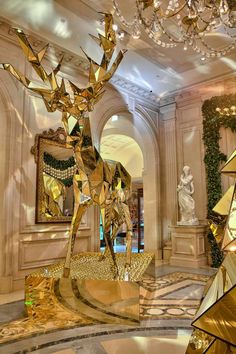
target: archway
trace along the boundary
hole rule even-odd
[[[142,150],[134,139],[130,136],[118,133],[122,130],[123,122],[122,116],[115,115],[108,120],[103,130],[100,146],[100,150],[101,156],[105,159],[118,161],[122,163],[122,164],[130,175],[132,180],[132,193],[128,201],[133,227],[132,252],[141,252],[144,248],[144,234],[143,201],[143,183],[142,179],[143,169],[143,159]],[[125,252],[125,247],[126,225],[123,223],[118,233],[115,243],[115,250],[118,252]],[[101,229],[100,236],[102,249],[104,245],[102,227]]]
[[[139,146],[142,152],[144,164],[142,177],[143,179],[144,201],[144,218],[145,228],[144,235],[145,251],[153,251],[156,259],[161,258],[162,238],[161,233],[160,200],[160,184],[159,151],[153,126],[150,122],[151,118],[145,111],[141,109],[131,113],[127,109],[124,105],[111,105],[109,101],[109,108],[105,109],[106,105],[104,105],[100,112],[97,109],[97,114],[93,118],[93,128],[96,133],[96,145],[99,146],[104,128],[106,124],[112,116],[117,115],[122,122],[118,127],[109,129],[109,134],[113,133],[128,136],[134,139]]]

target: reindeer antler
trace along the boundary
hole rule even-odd
[[[57,79],[58,70],[60,70],[62,58],[56,68],[52,70],[48,75],[41,62],[44,57],[48,47],[47,45],[37,53],[33,49],[23,31],[18,29],[14,29],[27,60],[32,66],[38,76],[43,82],[43,86],[39,86],[35,84],[10,64],[0,64],[0,68],[8,71],[20,82],[28,89],[39,94],[43,99],[47,110],[51,112],[57,110],[67,113],[77,118],[84,112],[88,111],[92,111],[94,106],[102,96],[104,92],[102,90],[106,82],[112,77],[123,57],[123,53],[121,50],[108,71],[108,68],[110,63],[116,46],[116,39],[115,32],[112,27],[113,23],[113,17],[109,14],[104,14],[105,18],[105,36],[98,34],[99,37],[91,36],[101,47],[104,53],[100,64],[97,63],[84,52],[90,63],[89,74],[89,80],[87,88],[80,88],[71,82],[70,83],[73,95],[66,91],[64,80],[63,78],[59,86]]]

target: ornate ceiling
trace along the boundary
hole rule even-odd
[[[204,63],[200,61],[200,56],[189,49],[185,51],[181,48],[166,49],[155,46],[145,33],[142,34],[140,39],[134,40],[129,33],[125,33],[125,37],[120,43],[120,47],[128,49],[125,58],[119,68],[116,76],[121,80],[127,81],[142,88],[148,93],[162,97],[177,90],[208,80],[235,72],[236,66],[236,49],[230,56],[217,59],[213,58],[207,59]],[[1,12],[2,19],[10,23],[22,27],[27,31],[37,37],[42,38],[67,50],[76,55],[83,56],[80,47],[81,46],[92,55],[98,58],[100,53],[93,41],[88,35],[88,33],[96,34],[97,30],[103,31],[99,21],[101,17],[100,11],[106,12],[113,11],[111,0],[72,0],[68,1],[60,0],[27,0],[23,1],[19,0],[0,0]],[[132,2],[135,0],[119,0],[124,10],[127,14],[132,12]],[[212,41],[220,45],[221,37],[212,36]]]

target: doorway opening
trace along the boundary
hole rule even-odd
[[[121,162],[122,164],[131,176],[132,184],[132,194],[128,202],[133,226],[132,252],[142,252],[144,248],[144,221],[143,186],[142,176],[143,172],[143,156],[141,148],[134,138],[127,134],[130,132],[125,132],[125,135],[121,128],[123,126],[122,121],[122,117],[115,115],[108,120],[103,130],[101,138],[100,149],[100,153],[103,159],[113,160]],[[125,252],[126,225],[122,224],[119,230],[115,241],[114,242],[114,248],[116,252]],[[101,251],[104,250],[105,244],[102,225],[100,219],[100,247]]]

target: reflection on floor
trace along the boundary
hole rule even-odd
[[[183,354],[187,346],[189,339],[189,334],[180,334],[174,335],[169,333],[168,336],[149,337],[139,336],[133,336],[130,338],[123,338],[104,340],[100,342],[94,343],[72,348],[70,348],[58,351],[51,353],[58,354],[77,354],[75,353],[84,354],[92,353],[97,354],[133,354],[131,353],[140,354],[146,353],[149,354],[157,354],[170,353],[174,351],[175,354]]]
[[[168,338],[162,337],[156,338],[158,337],[149,337],[135,336],[131,338],[127,339],[116,339],[104,341],[101,342],[102,347],[105,349],[104,353],[115,354],[125,354],[134,353],[136,354],[147,353],[151,354],[162,353],[169,351],[169,352],[174,350],[175,354],[182,354],[187,345],[189,339],[189,335],[177,335],[175,336],[169,334]]]
[[[37,353],[52,353],[69,354],[73,353],[86,354],[90,353],[101,354],[159,353],[163,353],[167,354],[172,353],[174,348],[175,354],[185,353],[185,349],[191,332],[190,324],[201,297],[204,285],[208,278],[214,271],[211,269],[190,269],[171,267],[166,265],[158,267],[156,273],[158,277],[154,278],[150,276],[146,276],[140,284],[141,288],[140,309],[141,321],[140,326],[116,325],[111,325],[99,324],[91,326],[79,327],[55,331],[16,341],[0,344],[0,353],[24,353],[28,352]],[[19,301],[15,301],[19,296],[13,295],[5,296],[5,304],[0,306],[0,322],[5,323],[22,317],[23,311],[23,300]],[[0,296],[0,302],[4,303],[4,297]],[[7,302],[13,301],[10,305]]]

